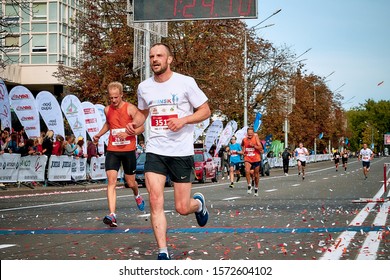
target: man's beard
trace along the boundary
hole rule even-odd
[[[155,75],[159,75],[163,74],[167,71],[168,67],[166,65],[164,68],[163,66],[160,70],[156,71],[153,70],[153,71]]]

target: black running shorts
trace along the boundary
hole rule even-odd
[[[151,172],[160,174],[165,176],[169,175],[173,182],[182,183],[186,183],[191,182],[191,175],[193,172],[194,164],[194,160],[192,155],[190,156],[174,157],[158,155],[153,153],[146,153],[146,158],[144,170],[146,172]]]
[[[118,152],[108,151],[107,150],[105,161],[105,167],[106,171],[109,170],[114,170],[119,171],[121,165],[122,163],[124,173],[127,175],[134,175],[136,170],[136,156],[135,151]]]

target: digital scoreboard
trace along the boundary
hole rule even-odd
[[[257,18],[257,0],[133,0],[134,12],[134,22],[170,21],[220,19],[247,18]]]

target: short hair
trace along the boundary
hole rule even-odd
[[[122,83],[121,83],[117,81],[113,81],[115,82],[110,82],[107,87],[107,90],[110,91],[112,89],[117,88],[121,94],[123,91],[123,87]]]
[[[151,48],[155,47],[156,46],[164,46],[166,48],[168,55],[168,56],[172,56],[173,58],[173,54],[170,47],[166,44],[162,43],[155,43]]]

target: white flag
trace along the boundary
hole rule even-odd
[[[60,135],[65,137],[64,120],[62,112],[59,104],[57,100],[54,95],[47,91],[40,91],[36,97],[37,106],[40,114],[49,130],[53,130],[55,135]]]
[[[247,133],[248,126],[244,126],[243,128],[235,132],[237,133],[235,133],[236,139],[236,143],[240,144],[241,145],[242,140],[246,137]]]
[[[16,114],[26,133],[29,138],[36,137],[40,137],[40,124],[39,113],[37,107],[35,98],[29,90],[23,86],[15,86],[10,92],[9,96],[10,100],[10,104]]]
[[[8,127],[12,130],[12,125],[11,112],[9,98],[8,92],[6,87],[5,84],[1,78],[0,80],[0,115],[1,129]]]
[[[85,117],[83,109],[80,100],[74,95],[68,95],[64,97],[61,103],[61,108],[71,128],[73,133],[77,139],[81,136],[84,140],[84,145],[83,149],[84,153],[87,153],[86,136],[85,121]]]
[[[201,122],[194,125],[194,135],[193,142],[197,142],[196,141],[202,134],[204,130],[208,127],[210,122],[210,118],[207,118],[207,119]]]
[[[215,142],[218,137],[222,131],[223,127],[223,124],[221,120],[215,120],[209,127],[207,130],[205,142],[205,148],[209,151],[212,145],[216,143]]]
[[[224,129],[221,134],[216,148],[216,152],[218,153],[220,149],[223,145],[228,145],[230,140],[237,128],[237,122],[233,120],[232,120],[230,121],[229,121]]]
[[[97,108],[97,111],[100,118],[99,122],[100,124],[100,130],[106,121],[106,116],[104,112],[104,108],[106,107],[100,104],[95,104],[95,108]],[[111,132],[107,131],[104,135],[100,137],[99,142],[98,150],[102,155],[104,152],[104,144],[108,145],[109,133]]]

